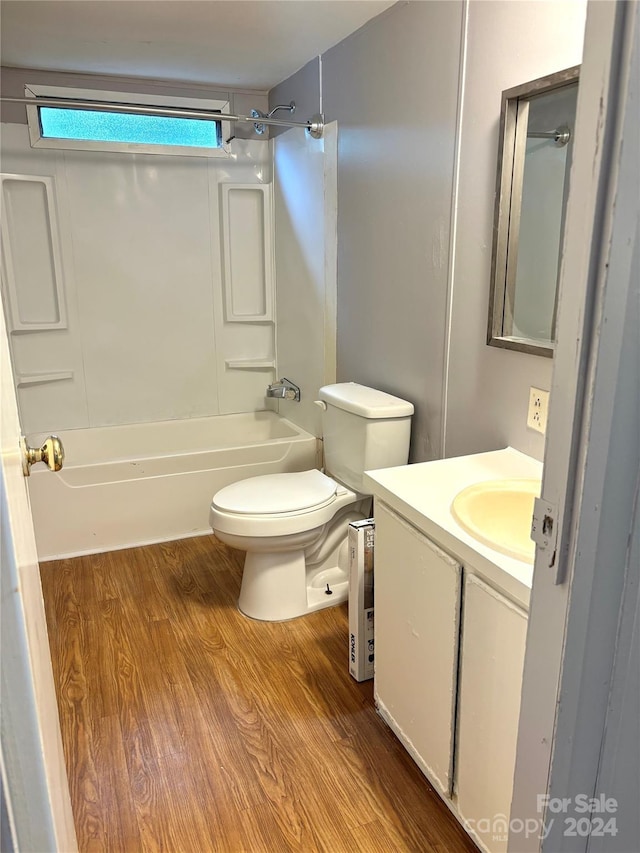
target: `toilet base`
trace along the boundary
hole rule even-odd
[[[286,621],[324,608],[338,605],[348,600],[348,546],[346,534],[346,524],[350,521],[365,517],[351,509],[347,518],[343,516],[342,525],[344,532],[326,554],[304,552],[303,548],[284,552],[246,552],[245,561],[238,607],[245,616],[262,621]]]

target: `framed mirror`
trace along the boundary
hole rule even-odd
[[[554,349],[557,300],[557,285],[572,153],[577,99],[579,65],[505,91],[502,95],[488,327],[488,345],[552,357]]]

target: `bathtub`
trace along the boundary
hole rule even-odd
[[[39,559],[44,560],[95,553],[209,533],[209,509],[212,496],[219,489],[235,481],[257,475],[310,469],[317,465],[317,438],[271,411],[193,419],[76,430],[58,433],[65,447],[64,469],[54,474],[42,465],[34,466],[28,481]],[[39,446],[45,435],[28,436],[30,446]]]

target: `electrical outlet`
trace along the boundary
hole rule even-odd
[[[528,427],[543,434],[546,432],[549,396],[549,392],[531,386],[530,391],[527,421]]]

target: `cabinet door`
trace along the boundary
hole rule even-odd
[[[507,850],[507,825],[510,815],[527,625],[527,614],[473,575],[467,575],[465,579],[456,762],[456,788],[458,809],[487,849],[495,853]]]
[[[461,567],[457,562],[434,545],[429,539],[383,504],[376,503],[375,586],[375,695],[380,712],[427,776],[445,795],[450,796],[452,783],[453,740],[460,609]]]

